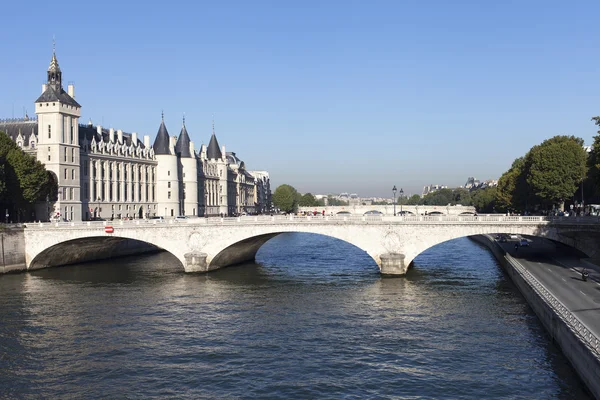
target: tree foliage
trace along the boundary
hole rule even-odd
[[[471,198],[472,204],[476,209],[480,213],[491,213],[495,212],[496,202],[497,197],[496,193],[497,191],[497,187],[486,187],[486,188],[475,190],[471,193]]]
[[[414,194],[406,200],[406,204],[409,205],[416,205],[420,204],[421,198],[422,197],[417,194]]]
[[[525,165],[526,181],[532,194],[537,197],[540,203],[546,205],[552,205],[564,202],[567,199],[571,198],[585,177],[587,170],[587,155],[583,147],[583,140],[572,136],[556,136],[532,148],[525,158]],[[524,195],[528,194],[520,192]]]
[[[286,184],[284,184],[277,187],[275,191],[272,195],[272,201],[275,207],[286,213],[294,212],[298,209],[298,204],[299,194],[295,188]]]
[[[312,207],[317,205],[317,201],[315,197],[315,196],[310,193],[305,193],[307,194],[302,195],[299,200],[299,206],[304,207]]]
[[[595,186],[596,192],[600,192],[600,130],[598,130],[596,136],[594,136],[594,141],[590,152],[588,157],[588,161],[587,165],[589,169],[589,178],[593,185]],[[600,115],[592,118],[595,124],[600,127]]]
[[[15,209],[22,212],[35,203],[39,201],[45,201],[47,196],[54,201],[57,193],[57,182],[53,175],[45,169],[44,165],[32,156],[24,152],[14,143],[12,139],[5,134],[0,132],[0,201],[6,208]]]

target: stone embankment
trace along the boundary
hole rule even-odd
[[[489,248],[500,264],[520,291],[544,326],[554,342],[559,345],[563,353],[569,360],[594,397],[600,400],[600,343],[597,337],[591,332],[559,301],[531,274],[524,268],[489,235],[476,235],[469,238]]]

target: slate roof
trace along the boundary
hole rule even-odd
[[[216,136],[213,131],[207,150],[207,155],[208,159],[221,159],[222,155]]]
[[[29,140],[32,132],[37,136],[38,130],[38,124],[37,120],[23,120],[0,120],[0,131],[5,133],[15,142],[20,132],[24,140]]]
[[[162,120],[155,140],[153,145],[154,153],[157,155],[166,155],[170,154],[169,144],[170,140],[169,135],[163,120]]]
[[[78,103],[61,88],[57,90],[52,84],[48,84],[47,88],[43,94],[36,100],[36,103],[41,102],[53,102],[57,101],[62,103],[76,107],[81,108],[81,105]]]
[[[101,138],[97,131],[97,127],[90,125],[79,125],[79,138],[80,144],[83,144],[83,140],[87,139],[88,143],[91,143],[93,137],[97,141],[95,142],[99,142]],[[131,134],[129,133],[123,132],[123,142],[128,146],[130,146],[132,142]],[[109,141],[109,129],[102,128],[102,138],[105,143]],[[143,142],[139,139],[137,139],[137,147],[145,148]],[[117,133],[115,130],[115,142],[117,139]]]
[[[183,125],[182,129],[175,146],[175,152],[181,156],[179,157],[187,158],[191,158],[192,156],[190,152],[190,139],[185,125]]]

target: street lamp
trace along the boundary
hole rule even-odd
[[[395,185],[394,185],[392,189],[393,195],[394,215],[395,217],[396,215],[396,195],[397,189]]]
[[[402,188],[401,187],[399,194],[400,194],[399,199],[402,199],[403,195],[403,193],[404,193]],[[400,203],[401,213],[399,214],[403,215],[402,207],[402,203],[400,200]]]

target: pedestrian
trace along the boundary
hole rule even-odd
[[[322,215],[324,218],[325,214],[325,210],[322,210]]]

